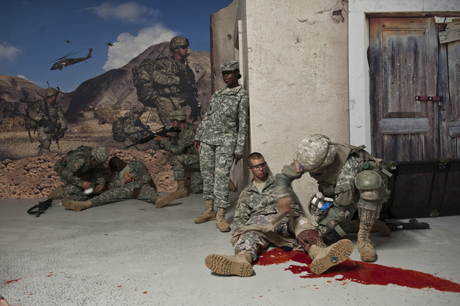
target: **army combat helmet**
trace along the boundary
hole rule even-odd
[[[380,188],[382,184],[382,179],[380,175],[376,172],[371,170],[364,170],[357,174],[354,180],[355,186],[360,192],[361,197],[366,200],[376,200],[380,198]]]
[[[185,110],[176,110],[172,112],[171,112],[169,116],[170,120],[185,121],[186,121],[187,117]]]
[[[97,162],[97,163],[101,164],[106,162],[108,159],[110,154],[109,151],[106,147],[100,146],[98,146],[91,150],[91,154]]]
[[[338,149],[336,145],[327,137],[323,135],[319,134],[315,134],[308,137],[302,140],[299,145],[297,151],[296,158],[305,171],[309,172],[326,166],[332,163],[336,155]]]
[[[46,89],[45,92],[45,96],[47,97],[51,97],[57,95],[58,93],[57,89],[50,87]]]
[[[173,51],[177,48],[181,46],[184,46],[189,47],[190,44],[188,39],[184,37],[180,36],[176,36],[172,38],[170,42],[170,46],[169,46],[171,51]]]

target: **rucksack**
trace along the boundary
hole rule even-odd
[[[125,136],[124,129],[124,125],[125,117],[122,116],[113,122],[112,127],[112,136],[115,141],[120,142],[124,142],[126,138]]]
[[[155,87],[155,84],[153,83],[152,76],[154,69],[155,64],[158,59],[154,60],[147,58],[142,61],[141,64],[132,68],[133,83],[137,90],[138,100],[143,104],[149,107],[156,107],[157,100],[159,96],[158,91]]]
[[[68,163],[71,159],[72,158],[74,153],[79,152],[84,152],[85,154],[85,159],[88,158],[87,151],[84,150],[84,146],[80,146],[75,150],[71,150],[54,165],[54,170],[60,175],[65,167],[66,167]]]
[[[36,131],[37,127],[37,122],[36,122],[31,118],[31,114],[36,114],[40,112],[40,104],[37,100],[36,102],[30,101],[24,101],[27,103],[27,107],[25,117],[24,119],[25,125],[26,130],[30,132],[32,130]]]

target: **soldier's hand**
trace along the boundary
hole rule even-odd
[[[59,138],[63,138],[65,136],[66,130],[67,129],[62,129],[60,132]]]
[[[104,185],[96,185],[94,193],[97,194],[101,193],[103,191],[104,187]]]
[[[194,145],[195,150],[198,152],[199,152],[200,142],[199,140],[195,140]]]
[[[289,197],[284,197],[279,200],[278,205],[280,213],[284,213],[289,212],[291,211],[291,207],[290,205],[291,201]]]
[[[91,187],[91,183],[87,181],[84,181],[82,186],[83,190],[84,188],[85,190],[90,188]]]
[[[154,135],[156,136],[152,139],[157,142],[161,142],[163,139],[164,138],[158,135]]]
[[[234,154],[235,162],[235,166],[238,162],[238,161],[244,156],[240,155]]]

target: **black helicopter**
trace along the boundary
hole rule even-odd
[[[90,58],[93,49],[89,47],[89,52],[87,56],[82,58],[66,58],[73,55],[77,53],[75,52],[71,52],[64,56],[52,62],[55,62],[51,68],[51,70],[58,70],[56,69],[62,70],[62,68],[81,62],[86,60]]]

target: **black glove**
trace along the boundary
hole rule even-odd
[[[60,132],[59,138],[63,138],[65,136],[66,130],[67,129],[61,129]]]

